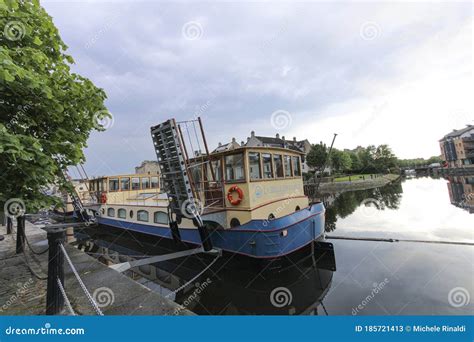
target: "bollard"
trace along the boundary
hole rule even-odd
[[[64,307],[64,300],[57,281],[58,279],[64,285],[64,256],[60,246],[65,240],[65,231],[62,229],[54,229],[47,231],[47,236],[49,248],[48,261],[47,297],[46,300],[46,315],[55,315],[61,312]]]
[[[12,234],[13,222],[12,218],[8,216],[7,219],[7,234]]]
[[[19,254],[24,252],[25,240],[25,216],[20,216],[18,217],[17,218],[17,233],[16,250],[16,254]]]

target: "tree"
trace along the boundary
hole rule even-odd
[[[337,150],[338,149],[333,149],[331,153],[331,164],[333,168],[337,171],[341,172],[342,171],[346,171],[350,170],[351,166],[351,158],[348,152]]]
[[[375,170],[375,164],[374,157],[376,149],[377,148],[373,145],[369,145],[369,146],[365,148],[361,148],[358,153],[358,155],[362,168],[360,169],[366,172],[371,172]]]
[[[384,172],[391,168],[396,166],[397,164],[397,159],[388,145],[383,144],[378,146],[375,151],[374,158],[375,165],[376,169],[380,172]]]
[[[349,153],[351,160],[351,171],[353,172],[357,172],[361,170],[362,168],[362,164],[357,153],[352,152],[350,153]]]
[[[325,163],[327,158],[327,154],[328,154],[326,145],[321,142],[319,143],[321,144],[312,144],[311,148],[306,157],[306,162],[309,167],[319,169],[323,167]]]
[[[72,57],[65,53],[67,47],[60,38],[59,34],[50,17],[37,1],[17,0],[0,0],[0,27],[4,31],[0,38],[0,136],[0,168],[1,172],[0,203],[2,207],[9,199],[20,198],[29,212],[51,204],[55,201],[44,193],[44,187],[49,184],[62,184],[62,170],[68,167],[84,161],[83,149],[92,130],[103,130],[98,121],[110,116],[104,105],[105,93],[86,78],[71,72]]]

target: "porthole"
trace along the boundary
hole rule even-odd
[[[130,210],[129,214],[130,218],[133,218],[134,212],[133,214],[133,210]]]
[[[296,206],[295,211],[300,211],[300,209],[301,211],[300,206]]]
[[[232,228],[240,226],[240,221],[236,218],[232,218],[230,222],[231,229]]]

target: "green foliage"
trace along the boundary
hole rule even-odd
[[[352,161],[349,153],[344,151],[336,150],[338,149],[333,149],[331,152],[330,161],[331,159],[331,167],[337,172],[347,172],[351,170]]]
[[[327,157],[327,149],[326,145],[321,142],[320,144],[316,144],[312,145],[312,146],[306,157],[306,162],[309,167],[319,169],[323,167]]]
[[[60,38],[59,33],[51,18],[37,1],[0,0],[0,159],[1,182],[0,195],[0,204],[13,197],[22,198],[30,211],[49,204],[51,200],[42,193],[44,186],[57,182],[62,170],[84,160],[83,150],[92,129],[101,130],[97,125],[97,120],[108,116],[104,103],[106,96],[103,90],[98,88],[88,79],[71,72],[72,57],[65,53],[67,47]]]

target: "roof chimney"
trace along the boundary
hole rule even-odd
[[[255,137],[255,132],[253,131],[251,131],[251,137]]]
[[[218,147],[221,147],[222,145],[222,143],[220,141],[218,144]]]
[[[241,146],[244,146],[245,145],[244,141],[241,141]]]
[[[285,136],[282,136],[282,140],[286,141],[285,140]]]
[[[293,141],[296,142],[296,137],[293,137]]]
[[[280,138],[279,133],[276,134],[276,135],[277,140],[278,139]]]
[[[232,143],[235,143],[236,141],[235,137],[232,138]]]

